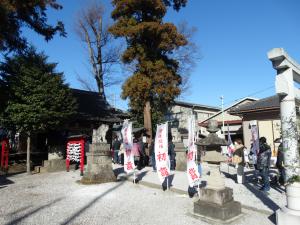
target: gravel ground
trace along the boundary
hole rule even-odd
[[[11,176],[6,179],[0,177],[0,224],[63,224],[120,224],[124,225],[131,224],[170,224],[175,225],[194,224],[209,224],[191,216],[193,205],[193,200],[184,195],[177,194],[173,192],[164,191],[130,183],[128,181],[87,186],[76,183],[80,178],[78,171],[68,173],[64,172],[50,173],[30,175],[22,174]],[[274,217],[265,214],[247,210],[244,210],[244,216],[233,224],[273,224]]]

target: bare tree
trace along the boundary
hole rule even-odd
[[[113,66],[119,62],[120,57],[121,47],[113,43],[113,38],[108,31],[109,24],[103,25],[104,7],[98,2],[93,2],[88,5],[78,13],[77,20],[75,26],[75,30],[79,37],[84,43],[88,50],[89,59],[92,69],[92,74],[96,82],[99,94],[101,96],[105,98],[104,88],[110,86],[115,85],[121,82],[121,78],[113,75]],[[78,81],[85,87],[90,89],[91,85],[89,85],[87,80],[83,77],[77,75]]]
[[[190,75],[193,69],[197,63],[201,58],[198,47],[193,41],[193,38],[196,32],[197,32],[197,28],[188,26],[187,22],[182,22],[177,25],[178,32],[182,34],[183,34],[187,40],[187,45],[181,46],[176,50],[173,52],[173,56],[179,63],[179,73],[181,74],[182,78],[181,91],[181,95],[188,94],[188,92],[190,88]]]

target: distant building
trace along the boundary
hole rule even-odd
[[[242,123],[243,137],[245,146],[249,149],[251,145],[251,139],[252,139],[250,127],[250,122],[256,124],[258,128],[259,137],[265,136],[268,143],[271,147],[273,151],[277,151],[278,144],[273,142],[280,137],[281,128],[280,113],[280,108],[279,97],[276,95],[270,97],[264,98],[254,102],[251,102],[247,104],[239,105],[235,107],[230,109],[229,113],[233,116],[238,116],[242,118]]]
[[[220,111],[221,109],[218,107],[211,106],[193,103],[191,103],[180,101],[175,101],[173,105],[169,108],[168,112],[165,117],[166,121],[171,121],[170,126],[174,128],[175,129],[171,129],[171,132],[173,137],[173,141],[181,141],[183,135],[183,139],[186,139],[188,131],[187,130],[187,122],[189,115],[190,115],[194,114],[195,116],[196,121],[200,121],[210,117]],[[196,124],[196,128],[197,130],[197,126]]]
[[[232,108],[241,106],[257,101],[257,99],[249,97],[247,97],[242,99],[228,107],[224,108],[223,112],[223,114],[221,110],[215,114],[201,121],[200,120],[198,124],[200,127],[200,134],[206,136],[207,134],[206,128],[208,124],[208,121],[213,119],[218,121],[218,125],[220,129],[218,132],[219,135],[222,136],[224,135],[227,140],[228,132],[228,128],[232,139],[239,138],[243,138],[242,119],[243,118],[239,115],[235,115],[229,114],[229,112]],[[224,118],[224,129],[223,126],[223,116]]]

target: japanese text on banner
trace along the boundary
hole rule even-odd
[[[155,155],[157,170],[158,176],[161,182],[163,182],[165,178],[169,176],[170,175],[170,171],[168,151],[168,141],[167,137],[168,127],[166,122],[165,124],[157,125],[157,130],[155,138]]]
[[[125,120],[121,131],[123,139],[123,144],[125,149],[124,160],[124,171],[128,173],[134,171],[135,167],[134,162],[134,156],[132,150],[132,144],[133,146],[132,137],[132,122],[130,122],[127,120]]]
[[[189,185],[192,186],[194,185],[196,181],[198,181],[200,177],[195,160],[197,151],[195,143],[195,121],[194,116],[190,116],[188,119],[188,143],[187,162],[187,173]]]

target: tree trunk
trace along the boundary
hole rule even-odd
[[[99,93],[100,96],[104,98],[102,99],[106,99],[106,97],[104,92],[104,88],[103,77],[99,77],[99,75],[96,80],[97,80],[97,84]]]
[[[151,106],[150,101],[147,101],[144,107],[144,126],[146,130],[147,137],[147,141],[149,147],[150,146],[152,139],[152,127],[151,110]]]
[[[30,163],[30,140],[31,142],[30,132],[28,132],[27,141],[27,174],[29,175],[31,174]]]

